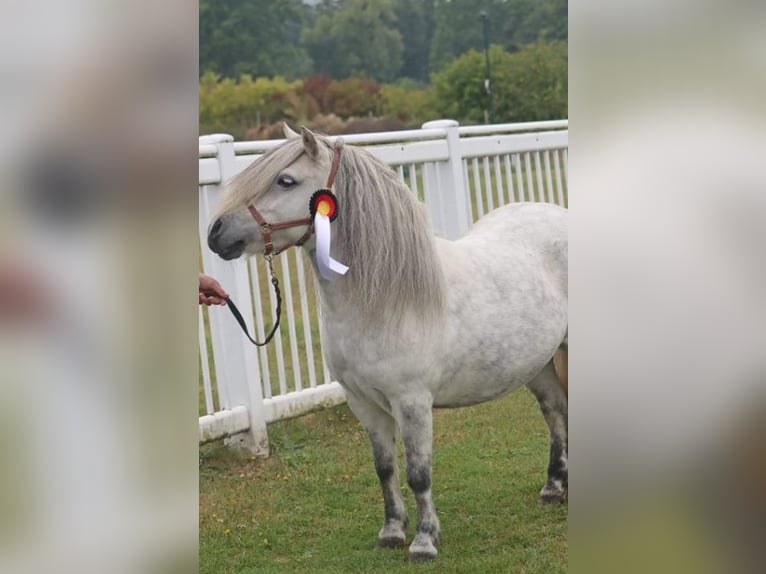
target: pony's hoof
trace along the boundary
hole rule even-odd
[[[389,521],[379,531],[375,548],[401,548],[406,546],[406,521],[402,523],[395,521]]]
[[[414,551],[410,550],[409,555],[409,561],[416,563],[421,562],[425,562],[433,560],[437,557],[438,551],[434,548],[432,552],[430,551],[421,551],[423,550]]]
[[[406,538],[403,536],[399,537],[397,536],[388,536],[384,537],[378,537],[375,547],[377,549],[393,549],[402,548],[406,546]]]
[[[540,501],[544,503],[552,504],[559,503],[563,503],[567,501],[567,490],[556,490],[548,489],[544,488],[540,493]]]
[[[438,553],[438,550],[429,537],[427,541],[416,540],[409,546],[409,562],[423,562],[432,560],[436,558]]]

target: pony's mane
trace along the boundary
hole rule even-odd
[[[346,280],[342,282],[346,297],[354,305],[364,309],[371,317],[384,322],[398,319],[408,310],[422,317],[431,316],[443,309],[445,286],[441,263],[436,252],[425,206],[419,202],[394,171],[368,151],[358,147],[344,146],[334,188],[339,199],[339,215],[333,226],[333,243],[337,245],[338,256],[349,268]],[[326,146],[332,146],[325,138],[317,138]]]

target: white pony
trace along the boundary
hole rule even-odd
[[[309,201],[315,191],[325,186],[333,162],[339,163],[335,183],[339,213],[332,225],[332,256],[349,267],[348,273],[328,280],[315,272],[321,308],[321,331],[329,372],[343,386],[349,405],[368,433],[384,497],[385,520],[377,540],[378,547],[400,547],[406,544],[408,514],[399,485],[396,440],[398,426],[405,447],[407,481],[414,494],[418,512],[417,531],[408,551],[412,561],[435,558],[441,529],[431,496],[432,452],[432,408],[466,406],[499,397],[526,385],[536,396],[550,430],[551,442],[548,478],[540,494],[544,501],[564,501],[567,494],[567,392],[557,377],[552,357],[567,345],[567,209],[540,203],[509,204],[486,215],[463,237],[453,242],[433,236],[423,207],[394,171],[364,149],[347,146],[336,152],[328,140],[304,128],[300,135],[286,128],[287,141],[265,154],[227,184],[228,191],[210,225],[208,246],[224,259],[285,249],[300,242],[317,270],[316,236],[310,234]]]

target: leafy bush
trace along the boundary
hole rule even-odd
[[[331,113],[330,107],[329,88],[333,81],[326,75],[314,74],[305,78],[301,89],[302,94],[316,105],[319,113]]]
[[[381,118],[362,118],[352,119],[344,125],[338,133],[346,134],[365,133],[395,131],[407,128],[398,118],[388,116]]]
[[[434,94],[433,90],[429,88],[407,87],[397,84],[381,86],[379,115],[396,117],[402,122],[413,127],[418,127],[426,121],[436,118],[437,114],[435,109]]]
[[[291,82],[280,77],[270,78],[260,77],[254,80],[250,75],[241,75],[238,80],[227,78],[221,78],[213,72],[207,72],[201,77],[199,98],[200,116],[200,133],[207,133],[225,131],[241,137],[247,129],[261,124],[274,122],[280,119],[300,116],[302,102],[294,96],[301,84],[300,80]]]
[[[328,85],[328,104],[330,108],[327,112],[332,112],[343,118],[347,118],[372,115],[377,110],[380,88],[379,83],[364,76],[357,76],[332,82]]]
[[[322,134],[333,135],[394,131],[407,128],[398,118],[390,116],[381,118],[358,118],[345,121],[333,114],[324,115],[319,114],[304,124],[309,128]],[[250,140],[279,139],[283,138],[283,121],[250,129],[245,133],[245,139]],[[291,123],[291,127],[296,128],[300,125]]]
[[[499,46],[491,46],[490,51],[493,104],[492,121],[496,123],[556,119],[567,117],[567,44],[563,42],[548,42],[540,40],[535,43],[524,46],[517,52],[508,53]],[[485,54],[472,50],[449,63],[443,70],[433,76],[437,115],[456,119],[462,122],[480,123],[484,121],[484,111],[487,106],[487,97],[484,86],[485,72]]]

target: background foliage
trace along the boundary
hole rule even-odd
[[[390,81],[395,79],[401,71],[403,60],[404,44],[402,36],[395,26],[397,19],[394,9],[395,0],[346,0],[328,5],[318,15],[311,26],[304,30],[301,39],[314,61],[314,68],[319,72],[339,79],[360,72],[381,81]]]
[[[335,133],[416,127],[426,121],[440,117],[450,117],[464,123],[484,122],[487,97],[484,86],[484,41],[480,11],[486,10],[491,53],[494,123],[567,117],[567,0],[319,0],[200,0],[200,133],[227,132],[238,138],[278,137],[281,132],[276,123],[285,120]]]
[[[493,121],[513,122],[541,120],[566,117],[567,107],[567,44],[563,42],[546,42],[541,40],[521,47],[519,51],[513,53],[505,52],[501,46],[493,45],[490,49],[490,58],[492,62]],[[472,49],[465,54],[455,59],[433,77],[435,97],[441,115],[452,118],[460,118],[466,122],[478,123],[484,121],[485,106],[484,75],[485,54]]]

